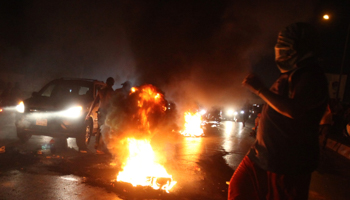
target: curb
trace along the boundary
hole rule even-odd
[[[327,141],[326,147],[336,152],[341,155],[350,160],[350,146],[348,146],[334,140],[328,138]]]

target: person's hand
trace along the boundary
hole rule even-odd
[[[262,82],[259,77],[258,78],[255,74],[251,73],[243,80],[242,85],[247,88],[254,93],[258,95],[261,90],[265,88],[264,84]]]

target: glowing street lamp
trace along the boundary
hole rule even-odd
[[[327,14],[325,14],[324,16],[323,14],[323,19],[327,20],[331,17]]]

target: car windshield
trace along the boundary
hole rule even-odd
[[[61,98],[71,97],[86,96],[92,96],[93,89],[92,88],[92,84],[87,83],[83,82],[71,81],[62,81],[60,82],[53,82],[43,88],[39,93],[40,96],[54,98],[60,97]]]

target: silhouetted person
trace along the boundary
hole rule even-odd
[[[95,99],[91,106],[86,118],[87,121],[90,117],[91,113],[96,104],[99,103],[98,116],[99,129],[103,125],[105,124],[105,120],[108,113],[108,109],[110,108],[112,96],[114,95],[114,91],[112,87],[114,84],[114,80],[112,77],[108,77],[106,81],[106,86],[100,90],[99,90]],[[98,130],[96,137],[95,144],[95,148],[97,151],[97,153],[102,153],[99,149],[100,144],[101,132],[102,131]]]
[[[250,100],[247,100],[244,105],[242,109],[244,113],[242,115],[243,119],[242,124],[243,122],[243,126],[244,128],[247,120],[248,120],[249,116],[249,111],[251,107],[251,105],[249,101]]]
[[[319,156],[319,144],[318,133],[319,123],[325,111],[328,100],[328,86],[326,77],[315,59],[316,31],[311,25],[304,23],[296,23],[287,27],[279,33],[275,50],[275,61],[281,73],[279,77],[269,90],[256,75],[250,74],[243,81],[242,85],[264,100],[266,104],[263,108],[257,134],[256,141],[235,171],[230,181],[228,199],[293,199],[304,200],[308,199],[309,186],[312,172],[317,168]]]
[[[131,83],[130,81],[126,81],[120,85],[122,85],[122,88],[116,89],[115,92],[115,98],[124,99],[129,95],[131,88],[132,88]]]

